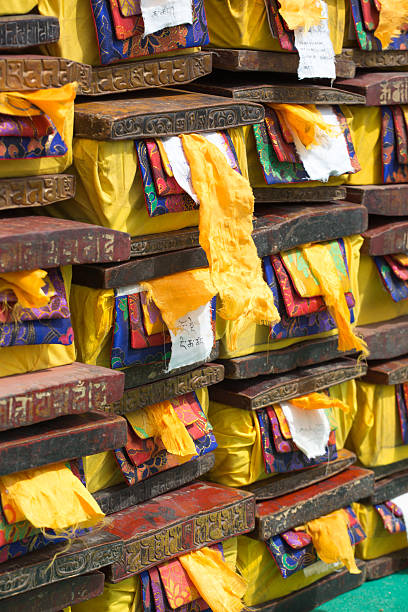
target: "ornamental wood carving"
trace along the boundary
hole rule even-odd
[[[256,205],[266,203],[301,203],[314,203],[323,202],[327,203],[336,200],[346,200],[346,196],[347,192],[346,187],[342,186],[305,187],[293,188],[288,187],[276,189],[271,186],[267,186],[259,188],[254,188],[253,191]]]
[[[79,89],[89,87],[91,79],[91,66],[83,64],[67,59],[57,57],[37,55],[0,55],[0,90],[7,91],[23,91],[36,89],[57,88],[71,82],[78,82]]]
[[[6,16],[0,17],[0,50],[16,50],[28,47],[58,42],[60,34],[59,22],[57,18],[37,15],[33,14],[13,16]]]
[[[408,185],[404,184],[397,184],[393,185],[382,185],[378,186],[374,185],[357,186],[347,187],[347,201],[352,202],[359,203],[366,207],[369,214],[373,215],[392,216],[408,216]]]
[[[53,175],[41,175],[18,178],[6,178],[0,179],[0,210],[38,206],[44,206],[71,198],[75,195],[75,177],[67,174],[57,174]]]

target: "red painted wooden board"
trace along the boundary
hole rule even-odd
[[[106,571],[108,581],[117,582],[169,559],[240,534],[251,532],[254,526],[255,499],[252,494],[220,485],[201,482],[195,483],[110,516],[111,522],[105,529],[110,533],[121,538],[126,549],[121,561],[110,566]]]
[[[379,256],[400,253],[408,252],[408,220],[399,218],[392,220],[388,223],[384,223],[383,217],[370,217],[370,224],[369,229],[363,232],[364,242],[361,251],[362,254],[375,255]]]
[[[96,411],[79,415],[63,416],[53,420],[17,429],[0,432],[0,475],[3,475],[57,462],[98,453],[107,450],[124,446],[127,441],[127,429],[126,420],[118,416]]]
[[[254,534],[259,540],[266,540],[273,536],[338,509],[345,507],[353,502],[371,495],[374,489],[374,475],[371,471],[356,467],[351,467],[326,480],[292,493],[267,501],[256,503],[256,528]]]
[[[1,219],[0,226],[0,273],[21,270],[29,270],[37,268],[48,268],[68,264],[97,263],[124,261],[128,260],[130,256],[130,246],[131,240],[128,234],[89,224],[66,220],[37,216],[28,217],[8,218]]]
[[[78,414],[90,411],[95,409],[106,410],[108,405],[121,399],[124,391],[124,374],[107,368],[79,363],[75,363],[30,373],[0,378],[0,431],[33,424],[69,414]]]
[[[373,185],[353,186],[347,187],[347,201],[362,204],[367,210],[370,215],[395,216],[404,216],[408,215],[408,184],[398,184],[390,185]]]

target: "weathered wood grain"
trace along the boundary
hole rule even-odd
[[[89,87],[91,79],[91,66],[83,64],[67,59],[57,57],[38,55],[0,55],[0,90],[5,91],[24,91],[38,89],[55,88],[60,87],[70,82],[77,82],[79,87]]]
[[[392,216],[408,216],[408,185],[404,184],[397,184],[393,185],[375,185],[353,186],[347,187],[347,195],[346,199],[351,202],[359,203],[366,207],[369,214],[373,215]]]
[[[1,608],[2,612],[15,612],[25,610],[32,612],[58,612],[72,605],[87,601],[102,594],[104,589],[104,574],[101,572],[92,572],[92,573],[73,577],[68,579],[60,580],[55,583],[25,592],[19,595],[1,600]]]
[[[124,232],[120,232],[89,224],[60,219],[37,216],[1,219],[0,228],[0,272],[9,272],[19,270],[26,270],[55,267],[60,265],[99,262],[123,261],[129,259],[130,253],[130,236]]]
[[[28,47],[58,42],[60,34],[59,22],[57,18],[37,15],[33,14],[25,15],[13,15],[0,17],[0,50],[18,50]]]
[[[385,477],[377,480],[374,485],[374,493],[364,502],[371,505],[383,503],[408,492],[408,469]]]
[[[360,336],[367,342],[369,353],[369,360],[390,360],[405,355],[408,350],[408,316],[402,316],[389,321],[362,326],[357,327],[355,331]]]
[[[44,206],[71,198],[75,195],[75,177],[67,174],[57,174],[53,175],[44,175],[32,176],[20,178],[0,179],[0,210],[38,206]]]
[[[124,553],[120,560],[105,569],[107,579],[112,582],[117,582],[169,559],[240,534],[252,531],[254,524],[255,505],[253,496],[247,492],[218,485],[201,482],[197,482],[190,485],[115,514],[106,529],[110,533],[120,538],[124,545]]]
[[[346,200],[347,189],[343,186],[302,187],[292,188],[289,187],[276,189],[271,186],[255,188],[253,190],[256,205],[267,203],[304,203],[309,203],[328,202],[338,200]]]
[[[408,220],[398,218],[385,223],[383,217],[370,217],[369,224],[369,228],[363,232],[364,242],[361,251],[362,254],[373,255],[385,255],[408,252]]]
[[[371,560],[365,561],[366,581],[376,580],[400,571],[406,570],[408,567],[408,548],[406,548]]]
[[[370,361],[368,367],[367,373],[362,380],[375,384],[392,385],[400,384],[408,382],[408,356],[403,356],[399,359],[387,361]]]
[[[268,501],[258,502],[256,506],[256,524],[253,536],[261,540],[266,540],[273,536],[291,529],[326,514],[345,507],[351,503],[367,497],[373,492],[374,474],[368,470],[356,467],[351,467],[323,481],[295,492]]]
[[[322,365],[315,365],[308,368],[300,368],[283,375],[262,376],[257,378],[239,381],[235,380],[226,380],[209,388],[210,399],[219,403],[229,405],[247,410],[256,410],[278,402],[287,401],[298,396],[322,390],[336,384],[362,376],[367,370],[366,364],[362,363],[358,364],[356,360],[345,358],[331,361]]]
[[[165,88],[160,91],[143,92],[143,97],[123,97],[101,101],[93,101],[75,104],[74,134],[78,137],[84,137],[100,140],[115,140],[153,138],[187,133],[230,128],[260,122],[264,117],[264,108],[260,105],[248,102],[242,102],[216,96],[182,92]]]
[[[403,459],[405,460],[398,461],[387,465],[371,467],[367,466],[361,466],[363,467],[367,467],[374,472],[375,478],[376,481],[397,473],[408,470],[408,459]]]
[[[126,420],[118,416],[95,411],[83,414],[64,416],[38,424],[6,431],[0,432],[0,475],[4,475],[57,462],[68,460],[124,446],[127,442],[127,427]]]
[[[72,540],[68,550],[66,543],[52,544],[41,550],[27,554],[17,559],[4,562],[0,564],[0,600],[31,591],[31,590],[88,573],[121,560],[123,553],[123,544],[120,538],[104,531],[99,530]]]
[[[106,368],[78,363],[67,365],[29,373],[0,378],[0,431],[30,425],[65,415],[84,413],[95,409],[108,411],[111,404],[120,400],[123,394],[124,386],[124,374]]]
[[[132,486],[126,484],[113,486],[99,491],[93,494],[94,497],[105,514],[109,515],[126,509],[179,488],[201,477],[214,467],[215,461],[214,453],[209,453],[191,461],[163,472],[158,473]]]
[[[93,66],[90,82],[86,85],[81,85],[80,94],[91,96],[98,96],[145,89],[155,87],[165,87],[185,84],[210,73],[212,68],[212,56],[210,52],[198,52],[177,57],[159,58],[151,57],[147,60],[132,62],[122,62],[118,65],[104,66]]]
[[[355,454],[345,449],[338,451],[338,458],[315,467],[279,475],[254,483],[242,488],[254,494],[257,502],[275,498],[280,496],[289,494],[297,490],[305,488],[331,477],[341,472],[355,463],[356,459]]]
[[[354,78],[345,80],[336,81],[336,87],[355,94],[365,96],[367,106],[373,106],[403,104],[408,104],[408,72],[368,72],[360,74]],[[405,50],[404,54],[406,62],[408,60],[408,55]],[[386,52],[387,57],[389,52]],[[395,52],[399,54],[402,52]]]
[[[404,50],[369,51],[363,51],[359,49],[348,49],[342,51],[342,56],[346,61],[353,62],[356,68],[370,69],[375,68],[382,71],[391,68],[406,68],[408,61],[408,51]],[[346,79],[351,77],[345,76]]]

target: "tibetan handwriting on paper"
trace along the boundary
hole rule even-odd
[[[182,317],[177,321],[177,333],[175,334],[170,330],[172,346],[171,358],[168,369],[169,372],[177,368],[183,367],[200,362],[207,361],[210,356],[213,345],[214,336],[211,321],[211,304],[209,303]]]
[[[311,410],[306,410],[298,408],[289,402],[281,402],[281,406],[288,424],[293,441],[300,450],[305,454],[308,459],[312,459],[324,455],[329,438],[330,432],[330,425],[325,410],[321,409]]]
[[[333,47],[330,36],[328,20],[328,10],[326,2],[321,0],[322,8],[322,18],[318,26],[312,26],[308,32],[301,28],[295,29],[295,46],[299,54],[299,60],[298,75],[299,79],[308,78],[324,78],[335,79],[336,75],[335,64],[335,56]]]
[[[193,24],[192,0],[141,0],[141,11],[144,23],[144,36],[148,35],[166,28],[183,24]]]

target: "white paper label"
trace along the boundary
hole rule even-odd
[[[408,539],[408,493],[405,493],[391,500],[394,504],[395,503],[402,512],[404,521],[406,527],[406,531],[405,534]]]
[[[325,78],[336,79],[335,60],[335,55],[329,32],[328,15],[328,9],[325,1],[321,0],[323,20],[321,18],[320,25],[311,27],[308,32],[301,28],[294,29],[295,39],[295,46],[299,54],[298,79],[310,78]]]
[[[116,297],[122,296],[126,296],[138,293],[145,291],[140,284],[135,284],[137,285],[132,285],[120,287],[121,288],[116,289],[115,294]]]
[[[170,329],[170,333],[172,344],[171,351],[171,357],[168,368],[168,372],[178,368],[184,367],[202,361],[207,361],[210,356],[213,346],[214,336],[211,321],[211,304],[210,302],[179,319],[177,323],[178,330],[176,336]]]
[[[193,24],[192,0],[140,0],[141,10],[144,23],[144,36],[154,33],[168,27],[184,24]]]
[[[301,409],[296,407],[289,402],[281,402],[281,406],[288,424],[293,441],[300,450],[305,454],[308,459],[312,459],[324,455],[329,438],[330,432],[330,425],[326,413],[324,409],[308,410]]]

